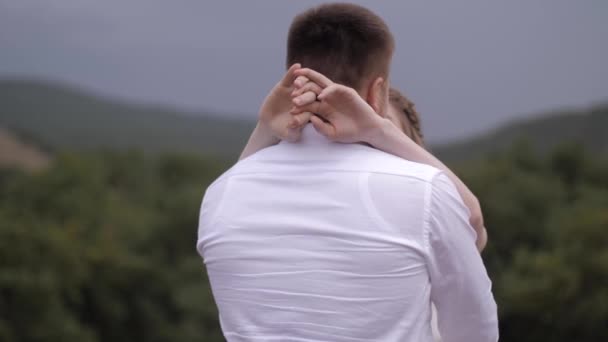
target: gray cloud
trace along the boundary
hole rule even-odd
[[[261,100],[283,72],[286,32],[293,15],[321,1],[290,2],[277,0],[249,1],[142,0],[110,1],[78,0],[0,0],[0,77],[39,77],[66,81],[108,94],[146,102],[171,104],[192,109],[204,108],[229,114],[254,116]],[[393,84],[407,93],[417,104],[427,136],[433,140],[442,140],[466,135],[486,129],[511,118],[534,112],[566,106],[588,105],[608,98],[608,45],[604,43],[608,33],[608,2],[597,0],[578,1],[558,0],[491,2],[480,0],[444,1],[355,1],[369,7],[385,18],[398,40],[392,75]]]

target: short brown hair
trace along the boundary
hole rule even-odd
[[[413,102],[403,95],[397,90],[393,88],[390,88],[389,93],[390,104],[404,114],[405,123],[401,127],[405,134],[407,135],[415,142],[419,145],[424,147],[424,138],[421,127],[421,120]]]
[[[295,17],[289,30],[287,48],[287,67],[299,62],[304,67],[313,69],[321,73],[338,83],[359,89],[364,78],[377,75],[387,78],[394,48],[394,39],[386,23],[378,16],[366,8],[353,4],[336,3],[321,5],[308,10]]]

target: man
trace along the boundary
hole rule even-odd
[[[333,143],[311,128],[306,126],[298,143],[283,142],[243,159],[208,188],[201,209],[197,249],[205,261],[224,334],[228,341],[432,341],[430,322],[432,300],[437,306],[444,341],[484,342],[497,340],[496,307],[490,291],[490,283],[475,244],[475,235],[468,222],[468,214],[455,188],[443,172],[431,167],[406,161],[364,145]],[[337,82],[353,88],[383,118],[388,106],[388,77],[394,42],[386,24],[373,13],[361,7],[347,4],[332,4],[316,7],[294,18],[288,37],[288,65],[298,63],[321,72]],[[285,110],[275,96],[296,78],[298,68],[293,66],[262,107],[261,113]],[[317,117],[315,127],[322,127]]]

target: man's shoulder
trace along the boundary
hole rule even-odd
[[[236,163],[226,170],[207,187],[207,193],[220,190],[219,188],[223,188],[225,183],[234,175],[253,173],[264,171],[265,167],[260,167],[260,164],[266,164],[265,161],[271,157],[275,146],[271,146],[243,159],[236,161]]]
[[[214,193],[221,192],[223,189],[227,180],[230,176],[231,172],[232,172],[236,165],[235,165],[223,173],[210,184],[207,187],[205,193],[205,198],[210,197]]]
[[[320,147],[316,150],[311,149],[303,150],[298,149],[297,143],[287,145],[279,145],[267,148],[239,162],[218,179],[218,181],[233,174],[264,172],[280,172],[285,170],[298,169],[312,167],[319,171],[352,172],[364,172],[399,177],[414,178],[428,183],[441,171],[435,167],[407,160],[401,158],[366,145],[356,144],[336,144]]]
[[[427,182],[431,182],[435,176],[442,172],[441,170],[429,165],[410,161],[376,149],[370,148],[364,152],[366,155],[366,162],[364,166],[368,172],[373,173],[390,175],[398,177],[412,178]]]

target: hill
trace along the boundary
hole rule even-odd
[[[93,95],[68,86],[38,81],[8,80],[0,80],[0,126],[6,127],[22,136],[30,138],[40,145],[50,149],[80,149],[103,148],[123,149],[134,148],[141,149],[147,152],[187,152],[233,158],[238,155],[255,123],[241,120],[227,119],[205,115],[196,115],[166,108],[134,105]]]
[[[48,82],[13,80],[0,80],[0,125],[47,149],[81,149],[104,148],[121,149],[136,148],[150,153],[165,152],[184,152],[228,158],[235,158],[243,147],[255,123],[236,119],[223,119],[216,116],[188,113],[166,108],[135,105],[97,96],[66,86]],[[475,159],[498,152],[518,141],[525,140],[537,151],[545,153],[564,141],[579,142],[592,152],[608,155],[608,103],[586,110],[576,110],[551,113],[530,119],[516,121],[476,137],[433,147],[433,151],[442,159],[449,162]]]
[[[561,143],[568,142],[580,143],[587,150],[593,153],[608,155],[608,104],[596,106],[586,110],[576,110],[565,112],[550,113],[531,119],[518,120],[482,135],[443,145],[435,146],[433,150],[442,160],[451,161],[459,161],[475,159],[497,153],[507,148],[516,142],[524,141],[536,151],[543,154],[549,151]]]

